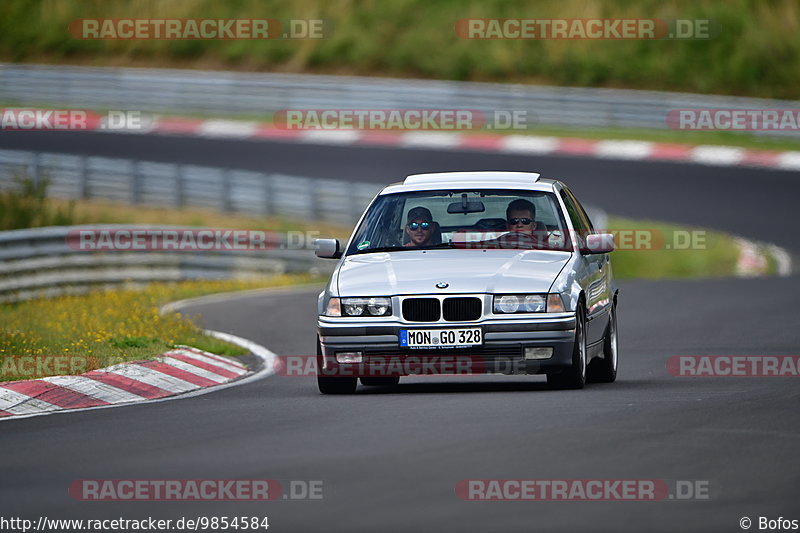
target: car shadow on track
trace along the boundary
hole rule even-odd
[[[395,394],[418,393],[461,393],[468,392],[472,393],[545,391],[550,390],[544,381],[514,381],[492,382],[462,382],[402,383],[394,387],[384,386],[359,386],[357,394]]]
[[[545,381],[470,381],[446,382],[439,381],[427,383],[402,383],[396,386],[359,386],[356,395],[386,394],[465,393],[522,392],[546,392],[555,393],[559,390],[550,389]],[[641,381],[619,381],[609,384],[593,383],[586,385],[585,393],[628,390],[635,390],[657,386],[663,387],[665,383],[652,380],[645,380]]]

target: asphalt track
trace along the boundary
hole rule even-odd
[[[108,518],[268,515],[272,531],[741,531],[738,519],[759,517],[800,519],[800,460],[800,396],[796,378],[677,378],[664,368],[670,355],[797,355],[800,344],[800,279],[784,278],[620,283],[621,376],[614,385],[592,385],[581,391],[547,391],[541,377],[406,378],[397,389],[363,389],[352,397],[319,396],[312,378],[277,376],[204,396],[163,403],[8,421],[0,425],[0,516]],[[800,190],[797,173],[684,165],[419,150],[402,150],[86,134],[24,135],[0,136],[0,147],[19,147],[186,161],[342,178],[390,180],[416,170],[487,169],[541,170],[564,179],[581,197],[614,213],[702,224],[777,243],[797,253],[800,243],[791,214]],[[323,480],[323,501],[227,502],[77,502],[66,491],[75,479],[131,479],[232,479]],[[640,502],[465,502],[454,495],[456,482],[466,479],[631,479],[696,480],[710,483],[708,500]],[[283,355],[309,354],[314,350],[316,289],[245,297],[185,308],[206,326],[250,338]]]

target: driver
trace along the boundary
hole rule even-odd
[[[536,210],[534,204],[528,200],[520,198],[513,201],[508,205],[506,213],[507,229],[510,232],[523,233],[533,237],[536,227],[535,214]]]
[[[425,207],[418,206],[411,209],[408,214],[405,230],[410,241],[403,246],[408,247],[417,247],[426,246],[432,244],[432,240],[434,225],[431,212]]]

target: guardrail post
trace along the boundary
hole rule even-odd
[[[361,214],[361,206],[358,200],[358,183],[353,181],[348,183],[349,191],[349,215],[351,220],[357,221]]]
[[[90,195],[89,186],[89,179],[88,156],[80,156],[78,165],[79,183],[79,189],[78,194],[81,199],[88,199]]]
[[[221,202],[220,209],[224,212],[229,214],[232,210],[233,202],[231,196],[233,178],[232,173],[233,171],[229,169],[222,169],[222,176],[221,185],[222,189],[220,197]]]
[[[309,179],[310,191],[310,209],[309,220],[323,220],[324,218],[321,208],[322,203],[320,198],[321,190],[318,179]]]
[[[141,162],[133,160],[133,169],[130,182],[130,190],[131,194],[130,199],[130,203],[137,204],[141,201],[142,178],[141,167]]]
[[[263,178],[263,214],[270,217],[275,211],[274,200],[274,181],[272,175],[262,174]]]
[[[176,165],[175,182],[175,207],[183,207],[185,203],[185,193],[184,172],[184,168],[182,164]]]
[[[41,180],[41,154],[35,151],[32,155],[30,170],[31,174],[31,178],[34,186],[38,186]]]

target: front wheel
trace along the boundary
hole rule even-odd
[[[317,347],[317,379],[319,392],[323,394],[351,394],[355,392],[357,387],[357,377],[341,377],[321,376],[320,373],[322,369],[323,361],[321,345],[318,338]]]
[[[357,378],[353,377],[328,377],[318,376],[317,378],[319,391],[323,394],[351,394],[355,392],[357,387]]]
[[[551,389],[580,389],[584,388],[586,381],[586,358],[585,315],[582,305],[579,305],[576,315],[576,322],[575,339],[573,351],[572,362],[570,366],[559,373],[547,374],[547,380],[548,384]]]
[[[603,346],[603,357],[598,359],[594,359],[588,368],[588,376],[590,381],[600,383],[610,383],[616,381],[618,362],[617,318],[616,315],[616,305],[612,306]]]

